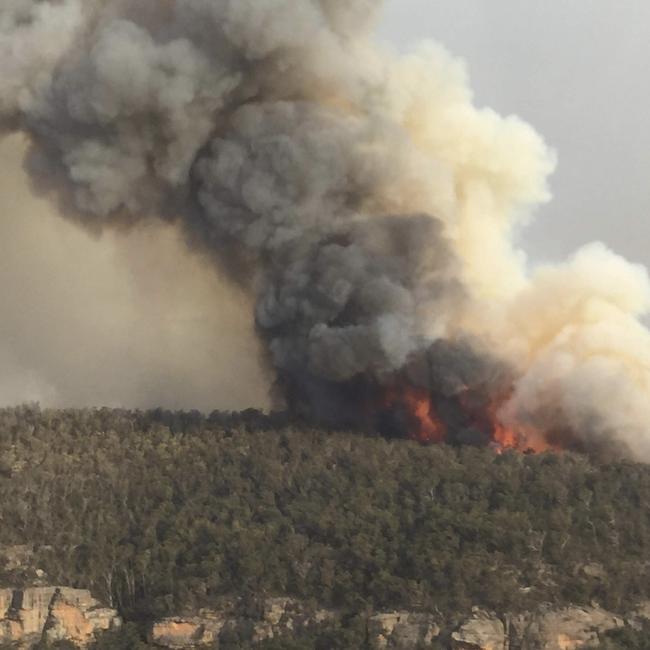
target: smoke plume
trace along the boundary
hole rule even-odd
[[[36,191],[55,197],[65,214],[93,231],[160,220],[178,225],[187,243],[255,299],[255,322],[286,402],[321,420],[419,431],[414,437],[439,440],[453,431],[512,447],[515,437],[535,448],[562,446],[611,450],[650,459],[650,335],[639,320],[650,306],[649,275],[596,243],[579,251],[565,264],[529,271],[512,238],[536,205],[549,199],[546,181],[555,160],[538,135],[521,120],[474,108],[463,65],[435,45],[424,45],[408,56],[398,56],[376,44],[371,31],[381,2],[368,0],[6,0],[0,7],[0,123],[6,131],[19,130],[28,135],[31,147],[26,162]]]

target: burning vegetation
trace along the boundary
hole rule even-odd
[[[365,407],[370,430],[374,430],[390,437],[403,437],[425,444],[453,443],[488,446],[499,453],[509,450],[531,453],[563,449],[562,442],[558,440],[554,443],[550,442],[542,432],[504,424],[500,419],[499,411],[503,401],[487,401],[468,390],[453,397],[442,397],[407,382],[396,382],[380,389],[378,396]]]
[[[500,410],[507,401],[507,397],[494,397],[470,388],[465,388],[453,396],[443,396],[403,381],[397,382],[385,389],[374,412],[374,418],[377,430],[389,434],[393,434],[427,444],[448,442],[488,446],[500,453],[510,449],[526,453],[534,453],[563,448],[559,440],[554,444],[547,440],[544,433],[518,426],[504,424],[500,416]]]
[[[407,438],[426,445],[443,443],[489,447],[499,453],[510,450],[528,453],[567,449],[580,449],[577,437],[569,431],[554,435],[530,425],[509,421],[505,409],[512,397],[514,386],[512,371],[505,365],[487,354],[480,354],[468,343],[454,343],[439,341],[409,360],[401,370],[379,379],[368,376],[356,377],[348,382],[314,382],[313,378],[300,384],[292,383],[289,376],[280,387],[280,393],[289,395],[289,411],[307,420],[337,428],[349,427],[391,438]]]

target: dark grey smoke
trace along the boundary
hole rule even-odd
[[[446,313],[460,288],[440,221],[427,214],[385,215],[381,204],[366,204],[396,182],[409,154],[402,131],[365,108],[344,110],[334,102],[345,101],[351,83],[369,82],[325,66],[327,56],[335,55],[340,65],[355,49],[345,44],[364,24],[372,3],[312,2],[166,2],[160,16],[143,2],[114,2],[98,4],[23,2],[1,9],[9,38],[23,41],[57,14],[71,23],[68,48],[24,84],[33,96],[5,116],[30,132],[35,147],[30,163],[37,187],[54,186],[66,208],[91,226],[153,215],[180,220],[189,238],[212,251],[237,279],[249,273],[258,294],[256,317],[259,330],[269,343],[270,358],[277,369],[304,382],[308,375],[337,383],[364,374],[380,378],[397,369],[423,344],[423,314]],[[387,157],[377,157],[378,146]]]

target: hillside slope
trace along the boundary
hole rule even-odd
[[[258,598],[284,596],[351,613],[397,609],[439,613],[446,617],[467,614],[474,605],[494,611],[525,612],[547,602],[557,606],[597,603],[616,613],[650,597],[650,511],[650,467],[629,462],[597,463],[573,454],[499,455],[488,449],[420,445],[405,441],[321,431],[251,411],[244,414],[144,412],[113,410],[40,410],[37,406],[0,410],[0,585],[23,586],[46,576],[51,583],[87,588],[132,621],[196,612],[203,607],[220,607],[236,598],[252,607]],[[26,558],[14,562],[2,549],[27,547]]]

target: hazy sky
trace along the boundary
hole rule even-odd
[[[563,257],[581,244],[598,238],[629,258],[650,266],[648,214],[650,210],[650,74],[650,3],[641,0],[388,0],[382,31],[383,37],[406,49],[417,39],[434,38],[467,62],[478,106],[488,105],[503,114],[515,113],[531,123],[558,152],[559,166],[551,182],[555,199],[541,210],[534,225],[524,232],[525,246],[533,259]]]
[[[0,406],[35,400],[44,405],[71,406],[94,405],[213,409],[267,406],[267,380],[260,368],[258,343],[254,336],[250,303],[238,291],[222,282],[207,264],[188,252],[177,231],[153,223],[125,234],[108,231],[99,239],[59,216],[50,202],[34,197],[21,164],[26,142],[15,135],[0,141],[0,343]]]

